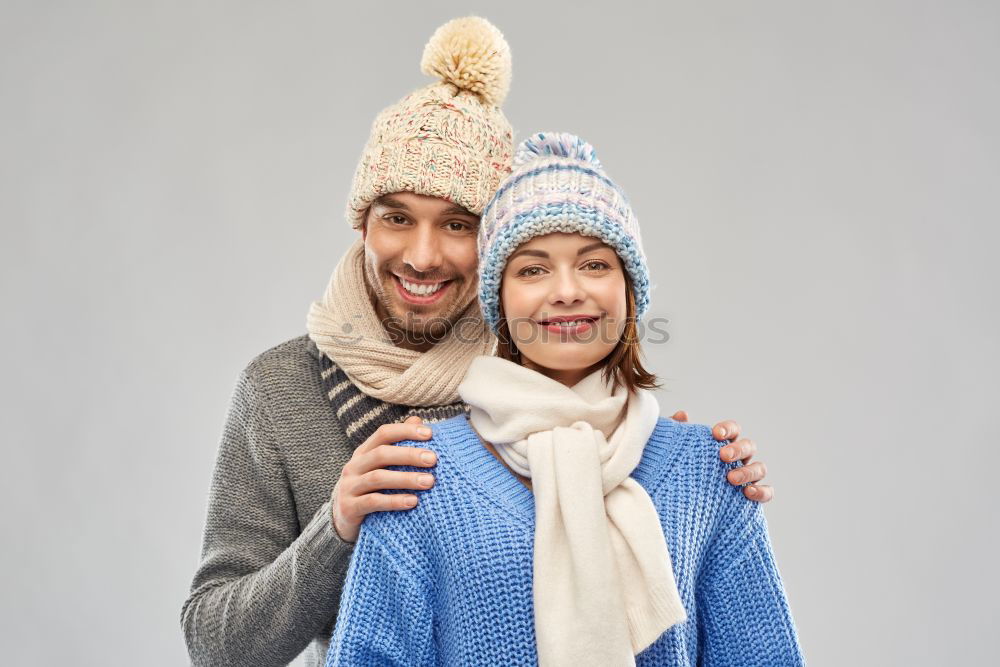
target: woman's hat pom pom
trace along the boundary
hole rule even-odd
[[[518,166],[542,157],[552,156],[557,157],[564,157],[589,163],[598,169],[603,168],[596,155],[595,149],[589,143],[570,133],[558,133],[540,132],[522,141],[515,152],[514,165]]]

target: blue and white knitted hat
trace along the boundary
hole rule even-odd
[[[591,145],[571,133],[538,133],[521,142],[516,151],[512,171],[500,184],[499,188],[482,213],[479,231],[479,297],[485,320],[495,331],[499,320],[500,284],[507,259],[519,246],[532,238],[555,232],[577,233],[599,239],[614,249],[621,259],[632,280],[638,319],[649,305],[649,277],[637,220],[623,191],[608,178]]]

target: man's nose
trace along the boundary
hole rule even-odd
[[[438,231],[431,225],[418,224],[407,244],[403,258],[405,264],[417,272],[427,272],[437,270],[442,264],[441,246]]]

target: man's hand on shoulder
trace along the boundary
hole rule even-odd
[[[377,493],[382,490],[401,490],[405,489],[426,490],[435,484],[432,474],[385,470],[388,466],[433,467],[437,460],[436,454],[430,450],[411,447],[397,447],[395,443],[405,440],[428,440],[432,429],[423,425],[419,417],[410,417],[402,423],[383,424],[358,448],[345,466],[331,496],[331,519],[334,529],[343,541],[356,542],[364,517],[373,512],[406,510],[417,506],[417,495]]]
[[[754,502],[765,503],[773,499],[773,490],[772,486],[755,483],[764,479],[767,472],[765,463],[758,461],[752,463],[752,458],[757,452],[757,445],[753,440],[739,438],[741,428],[737,422],[729,420],[716,423],[712,429],[713,437],[718,441],[728,443],[720,449],[719,455],[721,460],[728,463],[741,460],[744,466],[731,470],[727,475],[727,481],[736,486],[744,485],[743,492],[746,497]],[[675,421],[685,422],[689,420],[685,411],[678,411],[672,417]]]

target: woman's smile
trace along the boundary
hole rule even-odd
[[[594,328],[601,318],[601,315],[584,315],[575,314],[571,315],[555,316],[535,321],[547,331],[555,334],[559,334],[564,339],[590,333]]]

